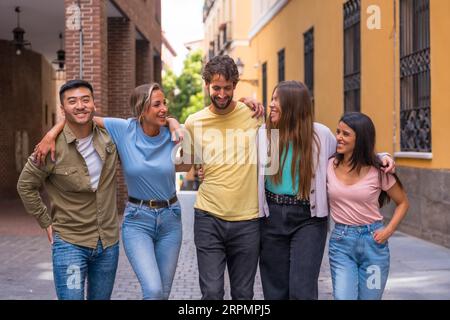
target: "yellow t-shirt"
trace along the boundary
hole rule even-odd
[[[190,135],[191,143],[196,160],[195,164],[202,164],[204,169],[204,179],[198,191],[195,207],[208,212],[221,219],[229,221],[243,221],[258,218],[257,162],[256,133],[263,120],[252,118],[252,112],[244,103],[237,102],[235,109],[227,115],[217,115],[206,108],[186,118],[185,126]],[[189,138],[185,140],[189,143]]]

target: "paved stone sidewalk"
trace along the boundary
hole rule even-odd
[[[0,207],[0,299],[56,299],[52,278],[51,249],[45,235],[34,220],[25,214],[21,206],[14,202],[1,201]],[[397,232],[390,240],[391,258],[391,269],[384,299],[450,299],[450,250],[446,248]],[[193,227],[193,220],[188,208],[183,210],[183,243],[170,299],[197,299],[201,297],[198,281],[197,265],[192,231]],[[119,265],[112,299],[141,299],[140,287],[121,246],[120,253]],[[329,273],[328,258],[325,254],[319,280],[319,299],[331,299],[331,281]],[[263,299],[261,284],[258,274],[255,285],[255,299]],[[184,206],[190,206],[189,200],[183,199]],[[229,299],[228,283],[226,283],[226,298]]]

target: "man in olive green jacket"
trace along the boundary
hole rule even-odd
[[[80,80],[72,80],[63,85],[60,90],[61,108],[65,115],[66,121],[63,131],[56,139],[56,162],[47,157],[42,166],[37,166],[30,157],[19,178],[17,189],[27,211],[35,217],[42,228],[46,229],[47,235],[52,246],[53,272],[56,292],[59,299],[85,299],[85,279],[88,283],[87,299],[110,299],[113,288],[118,261],[119,249],[119,223],[116,204],[116,179],[115,175],[117,159],[116,147],[105,130],[96,126],[93,121],[95,106],[92,86],[87,82]],[[48,209],[40,197],[39,190],[44,184],[52,206]]]

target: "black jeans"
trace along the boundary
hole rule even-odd
[[[265,299],[272,300],[285,300],[290,299],[313,300],[318,299],[318,279],[327,236],[327,218],[311,217],[309,205],[281,205],[269,203],[270,216],[262,219],[260,223],[261,231],[261,251],[259,264],[264,295]]]
[[[249,300],[253,299],[253,289],[258,262],[260,243],[259,219],[231,222],[222,220],[215,217],[206,211],[195,209],[194,232],[194,239],[197,255],[200,287],[203,300],[222,300],[224,297],[224,276],[225,266],[227,266],[230,279],[231,297],[234,300]]]

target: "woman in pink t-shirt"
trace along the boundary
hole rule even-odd
[[[344,115],[340,120],[336,131],[337,147],[337,154],[329,160],[327,172],[327,187],[331,216],[336,223],[329,242],[329,256],[332,278],[334,299],[343,299],[378,300],[382,297],[389,271],[390,256],[388,244],[388,240],[406,214],[408,207],[408,200],[405,192],[396,175],[384,173],[381,169],[382,165],[375,153],[375,128],[371,119],[362,113],[352,112]],[[393,216],[388,225],[384,226],[379,208],[391,198],[397,205]]]

